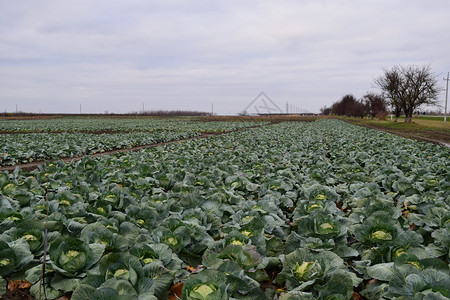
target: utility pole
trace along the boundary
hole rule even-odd
[[[446,80],[446,97],[444,113],[444,124],[446,124],[447,116],[447,109],[448,93],[448,89],[449,83],[450,77],[449,79],[450,72],[448,72],[447,76],[448,77],[443,79]]]
[[[214,113],[214,106],[212,102],[211,104],[211,115],[215,114]]]
[[[142,104],[142,113],[143,115],[145,110],[144,109],[144,101]]]
[[[286,102],[286,114],[290,113],[289,112],[289,104],[290,103]]]
[[[80,110],[80,116],[82,111],[82,106],[80,102],[79,112]]]

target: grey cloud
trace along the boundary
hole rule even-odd
[[[282,106],[287,101],[316,112],[321,106],[330,104],[346,93],[352,93],[359,98],[366,91],[372,89],[373,78],[386,68],[396,64],[431,64],[436,72],[446,72],[450,67],[448,56],[449,42],[445,37],[450,22],[447,16],[450,6],[449,1],[389,0],[374,1],[330,0],[232,1],[146,1],[142,0],[124,1],[73,1],[24,1],[16,2],[4,1],[0,3],[0,110],[14,110],[15,103],[31,111],[77,111],[80,103],[90,112],[139,110],[143,101],[148,109],[192,109],[209,110],[212,101],[218,113],[237,113],[263,89]]]

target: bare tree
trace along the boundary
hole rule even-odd
[[[390,105],[395,116],[395,122],[397,122],[401,114],[403,106],[402,99],[402,94],[401,90],[402,82],[401,70],[399,66],[395,66],[390,70],[384,70],[384,74],[376,79],[375,80],[376,85],[382,90],[383,95],[388,101],[389,105]]]
[[[406,79],[405,94],[405,103],[404,110],[406,118],[404,122],[411,122],[414,111],[422,105],[431,105],[438,106],[438,96],[442,90],[438,85],[436,75],[432,73],[430,66],[421,67],[413,66],[405,67],[404,75]]]
[[[376,79],[375,82],[382,91],[384,96],[388,99],[390,105],[393,109],[395,117],[396,122],[402,111],[406,114],[405,122],[411,122],[414,111],[422,105],[437,105],[438,96],[442,89],[438,87],[436,75],[432,73],[430,66],[419,66],[411,65],[409,66],[395,66],[390,70],[384,70],[384,74]]]
[[[387,107],[385,99],[380,95],[372,93],[367,94],[363,96],[363,101],[364,101],[367,108],[367,112],[371,117],[373,119],[376,117],[381,118],[385,117],[387,114]]]

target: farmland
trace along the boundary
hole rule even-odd
[[[66,163],[60,161],[46,162],[28,173],[18,169],[0,174],[0,295],[6,292],[7,281],[24,280],[30,284],[29,293],[37,298],[44,293],[49,300],[65,296],[75,299],[174,299],[178,296],[186,299],[450,299],[449,251],[450,242],[450,152],[448,148],[403,138],[336,120],[329,119],[312,122],[283,122],[276,124],[228,122],[157,121],[151,126],[143,120],[100,125],[78,121],[78,125],[48,125],[43,120],[3,125],[1,130],[21,132],[1,141],[1,147],[7,147],[14,142],[17,149],[29,135],[42,137],[43,145],[33,141],[33,147],[56,149],[53,157],[59,157],[66,144],[58,144],[58,140],[97,145],[102,141],[120,145],[119,140],[162,139],[168,140],[197,135],[202,132],[244,130],[147,148],[143,150],[96,157],[87,156],[76,162]],[[90,141],[88,131],[121,131],[118,140],[108,140],[112,133]],[[20,151],[43,153],[24,146]],[[41,276],[42,264],[45,260],[45,275]],[[52,134],[59,137],[44,143]],[[93,153],[86,147],[83,154]],[[14,158],[17,162],[30,158]]]
[[[105,133],[112,132],[148,132],[171,131],[198,132],[227,131],[247,127],[254,124],[251,119],[249,122],[199,122],[195,119],[182,118],[178,119],[129,118],[57,118],[55,119],[19,120],[14,120],[0,119],[0,132],[64,132]]]
[[[63,119],[39,120],[0,120],[0,131],[8,134],[0,134],[0,166],[4,166],[28,163],[36,160],[41,161],[48,159],[68,158],[91,154],[100,153],[117,149],[129,148],[198,136],[203,132],[220,132],[236,130],[242,128],[264,124],[264,122],[198,122],[190,120],[127,119],[122,120],[108,119],[79,119],[61,118]]]

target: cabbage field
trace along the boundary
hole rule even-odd
[[[0,134],[0,166],[7,166],[51,159],[64,158],[69,158],[120,149],[129,148],[198,136],[203,132],[214,133],[226,132],[264,124],[264,122],[201,122],[193,120],[183,120],[133,119],[96,119],[92,118],[80,119],[63,118],[47,120],[0,120],[0,131],[8,134]]]
[[[450,299],[450,149],[441,146],[410,140],[335,120],[320,120],[313,122],[287,122],[246,129],[226,134],[151,147],[140,151],[95,157],[87,156],[75,163],[47,162],[29,173],[18,169],[11,173],[0,173],[0,295],[5,294],[8,282],[22,279],[31,286],[28,292],[36,298],[105,299],[400,299]]]
[[[0,132],[96,132],[156,132],[161,131],[206,132],[220,132],[253,126],[257,123],[269,123],[267,122],[248,122],[244,121],[234,122],[229,122],[225,121],[219,122],[202,122],[194,118],[166,119],[138,118],[95,118],[91,117],[85,118],[77,118],[63,117],[65,118],[25,120],[14,120],[0,119]]]

